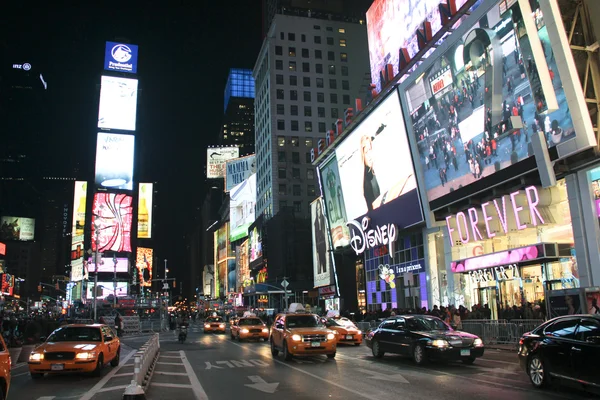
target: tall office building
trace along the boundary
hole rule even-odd
[[[252,71],[248,69],[236,69],[232,68],[230,71],[224,93],[224,114],[223,125],[219,137],[219,144],[223,146],[230,146],[235,145],[239,147],[239,154],[242,156],[254,153],[255,140],[254,139],[254,94],[255,90],[254,79],[252,76]]]
[[[338,118],[343,118],[345,108],[354,108],[354,101],[370,82],[364,78],[369,72],[369,61],[366,26],[358,21],[313,18],[276,14],[273,19],[268,35],[264,40],[253,72],[256,84],[255,113],[257,168],[257,217],[261,215],[268,219],[277,213],[281,208],[292,207],[297,216],[310,217],[309,205],[318,195],[318,182],[311,164],[311,151]]]

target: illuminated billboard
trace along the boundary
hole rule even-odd
[[[326,286],[331,284],[331,265],[330,248],[326,230],[325,216],[323,212],[323,206],[322,199],[319,198],[311,203],[312,247],[313,255],[314,287]]]
[[[84,279],[84,267],[83,263],[84,259],[84,235],[83,234],[79,235],[76,235],[72,237],[71,253],[70,257],[71,269],[71,273],[70,280],[75,283]]]
[[[7,273],[4,273],[0,274],[1,283],[0,290],[2,294],[2,295],[13,296],[14,293],[15,279],[14,275],[6,274]]]
[[[225,193],[232,190],[234,186],[238,185],[251,176],[249,175],[256,174],[256,166],[255,155],[252,155],[244,157],[238,158],[226,161]]]
[[[422,68],[413,75],[420,78],[405,81],[400,91],[406,98],[406,105],[411,114],[406,123],[411,125],[417,148],[418,158],[414,161],[421,165],[425,190],[430,202],[470,185],[533,156],[532,135],[540,131],[544,133],[546,144],[550,149],[576,137],[573,121],[554,54],[559,48],[553,49],[544,20],[539,10],[534,10],[532,18],[522,18],[521,6],[529,8],[528,3],[517,2],[507,8],[507,2],[491,2],[479,7],[477,20],[464,22],[458,31],[448,38],[444,49],[433,53]],[[478,183],[478,189],[487,186]],[[445,84],[437,83],[441,77]],[[528,172],[520,169],[518,173]],[[452,82],[448,87],[446,81]]]
[[[249,256],[248,252],[249,240],[245,240],[238,246],[236,246],[236,263],[237,283],[237,287],[246,287],[251,285],[252,283],[250,279],[249,264]]]
[[[138,225],[137,234],[138,238],[147,239],[152,238],[152,233],[153,189],[153,183],[139,183],[138,206]]]
[[[72,232],[72,236],[83,235],[85,230],[86,211],[87,193],[87,181],[76,181],[74,188],[73,213]]]
[[[137,73],[138,49],[137,45],[119,43],[115,42],[107,41],[105,47],[104,69],[111,71],[131,73]]]
[[[447,0],[375,0],[369,9],[366,15],[371,76],[372,82],[376,84],[378,91],[381,90],[380,74],[384,69],[386,64],[393,64],[394,77],[399,71],[399,65],[400,49],[406,48],[411,59],[419,50],[418,41],[416,33],[418,29],[423,29],[423,25],[426,20],[431,23],[431,35],[434,36],[442,26],[442,20],[439,7],[440,3],[447,3]],[[468,0],[456,0],[456,10],[460,9]]]
[[[146,287],[150,287],[152,285],[153,269],[153,249],[150,248],[138,247],[136,257],[136,270],[138,275],[138,279],[140,286]]]
[[[133,190],[133,173],[134,161],[135,139],[133,135],[114,134],[102,132],[98,132],[97,140],[95,182],[97,186],[100,186],[113,189]]]
[[[116,265],[116,273],[125,273],[129,272],[129,259],[125,258],[102,257],[99,267],[97,272],[102,273],[115,273],[115,263]],[[92,273],[96,272],[96,266],[93,259],[94,258],[90,258],[87,264],[88,268],[88,272]]]
[[[138,79],[132,79],[108,76],[102,76],[99,105],[98,124],[98,128],[105,129],[114,129],[132,131],[136,131],[136,122],[138,83]]]
[[[340,181],[338,166],[335,155],[325,162],[320,168],[320,176],[321,192],[323,195],[324,207],[326,211],[327,219],[329,225],[333,248],[348,246],[350,239],[350,235],[349,230],[346,224],[348,219],[346,215],[344,199]]]
[[[131,252],[131,236],[132,214],[132,197],[124,194],[106,193],[95,193],[92,210],[92,250],[96,251],[96,225],[98,225],[98,247],[100,252],[108,251],[123,252]]]
[[[7,240],[30,241],[34,240],[35,223],[35,219],[9,216],[2,216],[0,219],[0,239]]]
[[[256,225],[249,232],[249,258],[250,262],[256,261],[263,256],[262,247],[262,234],[260,226]]]
[[[113,282],[107,282],[98,282],[98,288],[96,294],[96,299],[104,299],[107,297],[115,294],[115,291]],[[119,297],[127,296],[127,292],[128,286],[127,282],[117,282],[116,296]],[[87,282],[87,299],[93,299],[94,281]]]
[[[229,222],[225,222],[214,234],[214,238],[215,273],[215,297],[219,297],[221,295],[225,295],[229,292],[235,291],[236,287],[236,259],[230,244],[229,235]]]
[[[255,218],[256,192],[256,174],[252,174],[249,178],[233,188],[230,193],[230,239],[232,242],[247,236],[248,227],[254,222]]]
[[[239,147],[211,147],[207,149],[207,178],[211,179],[218,178],[224,178],[226,174],[226,170],[225,167],[228,160],[234,159],[239,157]]]
[[[422,222],[423,217],[409,145],[398,94],[394,91],[373,109],[359,125],[343,139],[337,147],[335,153],[344,203],[346,217],[349,221],[358,220],[359,230],[366,230],[364,217],[368,215],[369,224],[373,226],[386,226],[393,223],[401,230]]]

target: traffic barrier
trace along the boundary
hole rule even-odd
[[[543,320],[525,320],[515,319],[510,321],[504,320],[466,320],[462,321],[462,329],[460,330],[479,336],[486,345],[502,344],[507,345],[517,345],[522,335],[532,330],[544,322]]]
[[[141,332],[141,327],[140,318],[137,316],[120,316],[123,323],[123,334],[133,334]],[[102,317],[105,323],[106,324],[112,327],[115,327],[115,316],[106,316]]]
[[[125,390],[123,394],[122,400],[145,399],[145,390],[148,383],[152,368],[158,356],[160,349],[159,334],[154,334],[137,352],[134,357],[134,371],[133,378],[130,384]]]

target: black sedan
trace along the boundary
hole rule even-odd
[[[377,329],[368,333],[366,337],[367,346],[372,349],[373,356],[380,358],[387,352],[411,356],[416,364],[420,365],[430,360],[462,361],[467,364],[472,364],[476,358],[483,356],[484,350],[484,345],[481,339],[475,335],[455,330],[439,318],[425,315],[403,315],[391,317],[383,321]]]
[[[600,389],[600,315],[571,315],[555,318],[541,325],[532,331],[522,336],[519,347],[519,358],[521,366],[528,375],[533,386],[540,387],[548,385],[552,379],[561,379],[595,390]]]

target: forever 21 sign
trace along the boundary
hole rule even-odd
[[[473,283],[484,283],[491,282],[495,280],[500,281],[510,280],[520,278],[519,268],[517,264],[512,264],[504,266],[498,266],[493,268],[489,268],[472,271],[469,272],[469,275]]]

